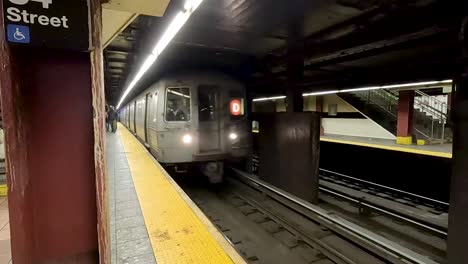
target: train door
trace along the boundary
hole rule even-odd
[[[132,132],[134,132],[134,128],[133,123],[134,125],[135,109],[135,105],[133,101],[130,105],[129,103],[129,110],[130,108],[129,115],[129,124],[128,129]]]
[[[147,98],[147,130],[147,141],[150,146],[154,148],[156,147],[157,137],[156,139],[157,119],[157,106],[158,96],[156,91],[153,95],[149,94],[149,98]]]
[[[132,121],[133,121],[131,125],[132,125],[132,130],[136,135],[136,123],[137,107],[137,103],[136,99],[133,103],[133,108],[134,110],[132,114],[133,115],[132,117]]]
[[[126,112],[126,122],[125,124],[127,128],[130,128],[130,107],[128,104],[126,107],[127,111]]]
[[[149,132],[148,127],[148,121],[150,108],[151,102],[150,104],[151,93],[147,93],[145,98],[145,108],[144,119],[144,123],[145,139],[144,137],[145,142],[149,144],[149,140],[148,136]]]
[[[219,91],[218,87],[214,86],[198,86],[198,104],[199,132],[199,153],[216,152],[220,151],[221,142],[220,134]]]
[[[145,140],[146,138],[145,122],[146,112],[146,98],[142,98],[136,101],[136,114],[135,119],[136,129],[136,133],[137,137],[141,140]]]

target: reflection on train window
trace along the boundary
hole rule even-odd
[[[216,120],[216,110],[217,94],[218,88],[215,86],[199,86],[198,89],[199,117],[199,121],[211,121]]]
[[[188,87],[176,87],[172,88],[167,88],[166,99],[166,112],[165,117],[166,121],[190,121],[191,116],[190,97],[191,99],[190,90]]]

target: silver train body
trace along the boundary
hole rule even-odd
[[[198,166],[213,184],[221,181],[224,169],[224,160],[239,160],[247,157],[250,148],[249,144],[247,119],[244,114],[245,88],[241,83],[225,75],[209,73],[194,73],[192,74],[182,74],[166,77],[155,83],[126,105],[120,109],[120,121],[142,141],[159,162],[167,166],[173,166],[179,170],[184,170],[189,164]]]

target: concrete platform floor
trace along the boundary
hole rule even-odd
[[[112,264],[123,264],[140,263],[149,264],[156,263],[155,258],[139,203],[123,146],[117,134],[107,133],[107,161],[108,175],[109,197],[110,225],[111,233],[111,244]]]
[[[12,263],[11,254],[10,232],[9,217],[8,205],[8,201],[7,197],[0,197],[0,264],[5,264]]]

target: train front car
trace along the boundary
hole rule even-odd
[[[212,184],[222,182],[224,171],[224,162],[232,160],[240,160],[247,157],[249,149],[248,122],[244,113],[245,107],[245,88],[241,83],[225,75],[224,74],[185,74],[165,78],[155,84],[128,106],[125,113],[130,116],[124,120],[129,120],[130,129],[134,132],[140,140],[144,141],[158,161],[167,166],[174,166],[178,172],[194,166],[199,168]],[[136,115],[132,124],[131,114]]]

